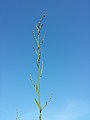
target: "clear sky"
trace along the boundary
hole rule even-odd
[[[49,12],[48,13],[43,22],[44,24],[42,34],[45,33],[46,37],[44,43],[42,47],[42,59],[44,62],[44,69],[43,76],[41,80],[41,92],[42,96],[41,99],[43,105],[46,101],[52,92],[53,93],[53,97],[50,103],[43,113],[43,120],[90,120],[90,1],[88,0],[0,0],[0,120],[15,120],[16,114],[16,109],[18,109],[20,118],[22,120],[38,120],[38,110],[33,98],[37,98],[36,94],[29,78],[30,72],[34,80],[37,81],[37,76],[36,55],[31,47],[36,44],[32,36],[32,29],[35,30],[35,26],[38,22],[45,11]]]

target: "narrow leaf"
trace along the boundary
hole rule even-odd
[[[38,101],[35,99],[35,101],[39,109],[41,109],[41,107]]]

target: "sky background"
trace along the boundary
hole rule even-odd
[[[36,61],[37,57],[32,48],[33,45],[36,45],[32,35],[32,29],[36,30],[35,26],[38,22],[46,10],[48,13],[43,22],[44,26],[41,34],[45,33],[46,37],[44,43],[42,47],[42,61],[44,61],[44,69],[43,76],[41,80],[41,97],[42,105],[44,105],[49,96],[53,93],[52,100],[43,113],[43,120],[90,120],[90,1],[88,0],[29,0],[0,0],[0,120],[16,120],[16,109],[18,109],[20,120],[37,120],[39,112],[37,107],[34,101],[34,98],[37,98],[36,94],[29,78],[30,72],[34,80],[37,81],[37,70]]]

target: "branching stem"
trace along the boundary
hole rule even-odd
[[[40,81],[42,76],[43,68],[43,61],[41,66],[41,46],[43,43],[45,36],[45,34],[41,40],[40,39],[41,30],[43,26],[42,22],[47,13],[45,13],[40,20],[36,26],[37,32],[37,38],[36,36],[33,29],[32,33],[34,38],[36,42],[37,48],[37,50],[34,46],[33,48],[35,52],[37,55],[37,61],[38,75],[38,79],[36,84],[35,86],[33,79],[32,81],[32,77],[30,77],[30,79],[36,91],[38,98],[38,100],[35,99],[35,101],[39,109],[40,115],[39,116],[39,120],[42,120],[42,110],[46,107],[49,102],[48,100],[45,105],[42,107],[41,102],[41,98],[40,94],[41,96],[40,91]]]

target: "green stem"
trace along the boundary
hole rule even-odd
[[[38,97],[39,103],[40,105],[40,66],[39,64],[38,71],[38,88],[39,92]]]
[[[40,109],[40,113],[39,120],[42,120],[42,112],[41,114],[42,111]]]
[[[40,82],[41,70],[40,65],[41,53],[41,49],[40,42],[38,42],[38,58],[37,62],[38,68],[38,92],[39,90],[38,96],[38,100],[41,107],[40,98]],[[41,108],[39,109],[40,113],[39,120],[42,120]]]

